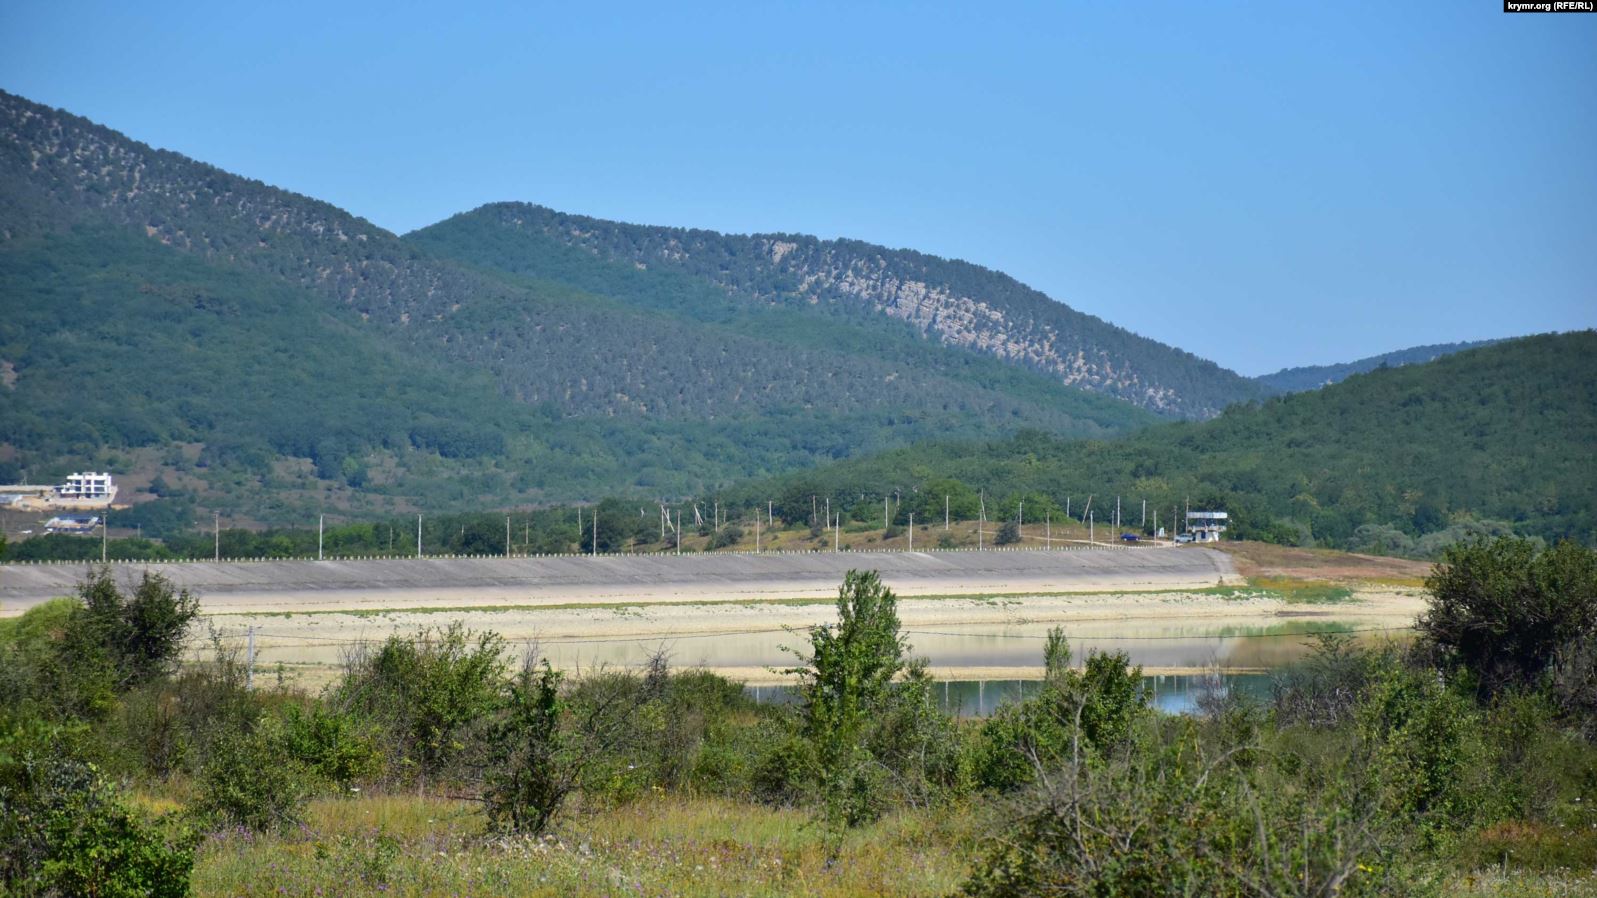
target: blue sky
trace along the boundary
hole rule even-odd
[[[494,200],[524,200],[600,217],[739,232],[782,231],[851,237],[955,257],[1003,270],[1070,305],[1251,375],[1290,365],[1343,361],[1409,345],[1597,326],[1597,16],[1508,16],[1488,2],[901,4],[422,4],[388,3],[144,4],[11,1],[0,7],[0,87],[87,116],[145,141],[338,205],[400,233]]]

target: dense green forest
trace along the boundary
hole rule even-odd
[[[1149,530],[1187,505],[1226,508],[1232,515],[1229,537],[1435,558],[1447,545],[1477,535],[1512,533],[1595,542],[1593,448],[1597,443],[1597,376],[1591,371],[1597,334],[1587,332],[1514,340],[1421,365],[1375,371],[1318,391],[1233,408],[1213,422],[1165,424],[1115,441],[1068,441],[1034,431],[992,442],[937,442],[713,491],[696,501],[668,503],[691,523],[695,504],[707,522],[715,506],[734,525],[768,509],[782,528],[817,526],[817,509],[832,509],[844,524],[881,527],[885,500],[893,526],[941,520],[945,510],[956,520],[1041,521],[1088,510],[1107,535],[1118,496],[1129,528]],[[578,516],[601,518],[600,551],[673,550],[674,540],[661,538],[655,501],[636,493],[608,498],[584,509],[564,505],[510,512],[512,553],[590,550],[592,532],[576,530]],[[206,557],[216,550],[210,532],[193,530],[193,499],[180,491],[116,516],[113,525],[165,540],[112,540],[111,558]],[[497,555],[506,551],[506,512],[427,514],[423,542],[428,553]],[[334,518],[326,533],[325,550],[332,555],[413,554],[414,518],[372,515],[361,521]],[[222,531],[225,557],[307,557],[316,554],[316,530],[299,527]],[[11,542],[3,557],[13,560],[98,558],[99,542],[58,535]],[[694,547],[714,549],[717,535],[707,524],[690,529],[711,542]]]
[[[1266,395],[1271,391],[1209,362],[1080,313],[1001,273],[974,264],[848,240],[824,241],[804,235],[728,235],[703,230],[642,226],[564,214],[530,204],[500,202],[463,214],[407,236],[408,240],[483,267],[553,278],[647,307],[670,308],[695,318],[780,309],[796,314],[783,320],[841,320],[849,329],[868,321],[895,320],[939,346],[957,347],[1045,375],[1052,380],[1111,395],[1172,417],[1210,416],[1232,402]],[[830,341],[839,330],[821,331]],[[941,358],[921,350],[921,358]]]
[[[681,497],[733,482],[939,436],[975,437],[1033,426],[1075,436],[1109,436],[1148,424],[1155,416],[1117,399],[1066,386],[1038,372],[932,342],[904,323],[775,309],[712,309],[703,284],[665,272],[617,276],[622,266],[596,259],[550,267],[549,275],[474,268],[333,208],[139,143],[76,117],[0,93],[0,287],[8,306],[0,322],[0,413],[15,424],[0,439],[0,479],[52,480],[79,466],[111,468],[139,489],[160,474],[162,508],[136,512],[154,522],[176,517],[185,503],[265,522],[300,520],[322,506],[370,514],[411,507],[442,511],[592,497],[622,490]]]
[[[1497,340],[1480,341],[1418,346],[1372,356],[1346,363],[1288,368],[1253,379],[1273,392],[1288,393],[1314,389],[1344,380],[1354,374],[1363,373],[1380,368],[1428,362],[1448,354],[1489,345]]]
[[[1467,533],[1507,529],[1548,539],[1566,537],[1597,544],[1597,331],[1523,338],[1452,355],[1430,363],[1377,370],[1316,391],[1238,405],[1212,421],[1172,423],[1113,441],[1069,441],[1036,432],[985,443],[949,442],[891,451],[729,491],[729,501],[759,504],[773,494],[805,507],[810,495],[833,496],[867,516],[880,514],[883,493],[906,495],[902,510],[941,517],[944,494],[953,495],[965,517],[984,493],[990,521],[1016,513],[1019,499],[1027,498],[1031,521],[1059,511],[1071,496],[1078,516],[1088,495],[1094,496],[1095,519],[1104,523],[1117,495],[1130,504],[1127,519],[1140,524],[1140,500],[1167,514],[1178,506],[1218,506],[1233,513],[1231,536],[1427,556]]]

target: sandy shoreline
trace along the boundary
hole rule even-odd
[[[1081,655],[1089,648],[1126,651],[1150,673],[1190,673],[1216,666],[1234,671],[1263,669],[1299,655],[1310,631],[1332,627],[1377,635],[1410,627],[1424,600],[1412,590],[1364,589],[1335,604],[1295,604],[1263,595],[1233,597],[1193,591],[1081,593],[990,598],[901,598],[898,615],[915,652],[929,657],[933,674],[941,679],[1015,679],[1037,676],[1042,637],[1050,626],[1063,626]],[[803,646],[806,628],[835,619],[832,605],[750,601],[745,603],[679,603],[456,609],[441,604],[435,611],[396,609],[363,613],[267,614],[227,612],[209,619],[234,644],[253,627],[259,663],[268,667],[282,661],[308,686],[327,680],[352,644],[457,622],[469,629],[495,631],[514,647],[533,644],[556,665],[574,672],[599,666],[634,666],[658,649],[667,652],[676,666],[707,668],[749,683],[776,683],[784,678],[770,669],[792,663],[783,646]]]

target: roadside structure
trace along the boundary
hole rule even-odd
[[[1221,534],[1227,530],[1228,513],[1223,511],[1187,511],[1186,516],[1186,530],[1192,537],[1194,542],[1217,542],[1221,540]]]

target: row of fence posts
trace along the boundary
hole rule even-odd
[[[556,557],[564,555],[588,555],[596,558],[602,555],[656,554],[646,553],[600,552],[597,508],[591,517],[592,542],[589,551],[572,553],[514,553],[510,514],[505,517],[505,553],[501,555],[425,555],[423,540],[423,514],[417,513],[415,558],[514,557]],[[663,503],[660,507],[662,540],[668,526],[675,532],[674,554],[682,554],[681,509],[676,509],[675,521]],[[831,496],[825,498],[825,522],[834,533],[833,551],[841,551],[841,511],[831,512]],[[979,497],[979,512],[976,526],[977,550],[987,549],[983,541],[988,534],[984,491]],[[1097,545],[1095,534],[1095,512],[1091,508],[1093,496],[1089,496],[1081,520],[1088,528],[1088,546]],[[106,509],[100,524],[102,539],[100,564],[110,563],[108,552],[110,510]],[[213,562],[223,562],[221,552],[220,512],[213,512]],[[318,516],[316,561],[329,560],[325,554],[325,513]],[[892,508],[890,496],[884,495],[884,534],[892,530]],[[1017,504],[1016,522],[1020,540],[1024,538],[1024,502],[1023,498]],[[1050,511],[1045,514],[1044,550],[1053,548]],[[908,515],[907,551],[914,552],[914,515],[913,511]],[[951,531],[951,496],[945,493],[944,532]],[[719,534],[724,521],[718,500],[714,506],[714,531]],[[257,557],[224,559],[230,562],[307,559]],[[754,514],[756,554],[765,554],[760,545],[759,514]],[[1121,528],[1121,497],[1117,496],[1114,518],[1116,532]],[[774,529],[774,501],[767,500],[767,526]],[[334,556],[331,560],[357,560],[402,556]],[[579,543],[584,530],[582,506],[577,506]],[[1147,521],[1147,500],[1142,500],[1142,527]],[[1065,514],[1073,520],[1070,513],[1072,497],[1066,496]],[[166,563],[193,563],[199,559],[171,559]],[[152,563],[150,559],[120,559],[132,563]],[[969,547],[950,547],[936,551],[961,551]],[[1155,533],[1158,526],[1158,508],[1154,511]],[[695,517],[700,521],[698,505],[694,503]],[[812,520],[821,510],[816,506],[812,511]],[[79,564],[82,560],[57,563]],[[897,551],[883,547],[875,551]],[[816,505],[817,496],[812,496],[812,506]],[[15,563],[53,563],[49,562],[10,562]],[[530,531],[524,544],[530,543]]]

